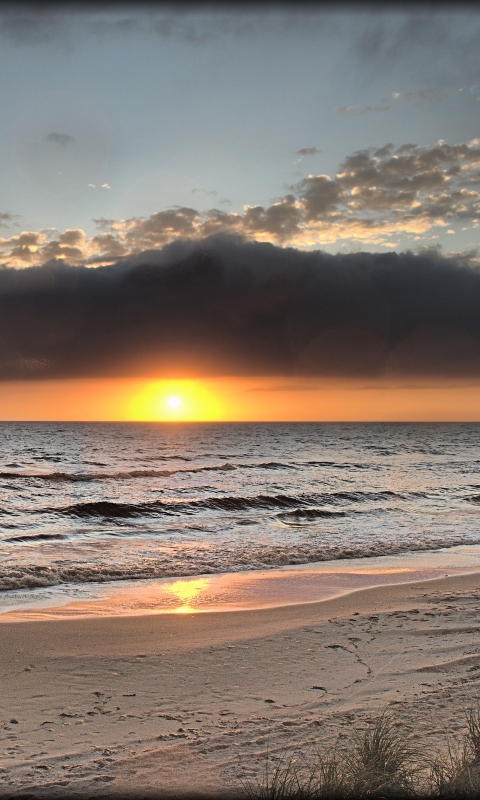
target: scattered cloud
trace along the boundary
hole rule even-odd
[[[480,68],[476,57],[480,35],[480,17],[477,9],[472,6],[455,7],[444,4],[428,4],[414,8],[406,6],[392,11],[367,6],[351,39],[352,55],[356,57],[358,69],[372,77],[378,73],[402,76],[406,78],[421,79],[422,83],[444,87],[458,85],[459,81],[474,81],[480,75]]]
[[[0,265],[42,264],[58,243],[58,258],[72,259],[71,264],[93,264],[107,263],[122,256],[160,247],[181,238],[202,238],[224,233],[241,235],[259,241],[268,241],[286,246],[311,247],[349,242],[364,245],[396,246],[400,233],[413,236],[437,234],[439,229],[451,229],[455,226],[477,225],[480,213],[480,138],[469,142],[451,145],[442,140],[431,146],[419,146],[410,142],[395,148],[391,142],[379,148],[369,148],[355,152],[344,159],[335,175],[313,174],[288,187],[287,193],[266,205],[246,205],[242,212],[212,208],[202,211],[189,207],[173,207],[153,214],[147,218],[96,220],[99,234],[77,240],[74,253],[68,253],[61,235],[54,231],[37,233],[25,232],[17,236],[0,238]]]
[[[193,370],[197,374],[243,374],[356,377],[395,376],[480,377],[480,276],[476,253],[444,258],[437,248],[417,253],[364,253],[331,255],[248,241],[243,236],[219,235],[200,240],[183,240],[121,259],[108,267],[87,270],[82,266],[67,266],[57,259],[58,252],[74,254],[84,246],[84,232],[70,229],[49,245],[50,261],[40,267],[0,269],[0,380],[13,379],[166,374],[172,368]],[[39,234],[27,233],[17,237],[17,247],[42,246]],[[119,247],[115,236],[110,244]]]
[[[391,106],[384,104],[386,105],[372,106],[367,105],[363,107],[349,106],[343,106],[335,109],[337,113],[351,115],[362,115],[370,113],[374,113],[385,112],[390,110]]]
[[[327,35],[341,27],[341,22],[334,19],[332,14],[308,5],[294,9],[277,4],[271,8],[266,5],[243,7],[240,3],[229,5],[179,3],[174,9],[166,4],[148,2],[135,4],[107,2],[94,4],[66,3],[43,3],[36,5],[30,2],[4,3],[0,11],[0,35],[18,46],[42,46],[63,43],[73,48],[78,38],[91,35],[97,38],[136,36],[154,36],[163,40],[172,39],[192,45],[201,46],[219,38],[232,37],[239,38],[272,35],[290,36],[295,33],[307,37]]]
[[[215,190],[208,191],[204,189],[200,188],[193,188],[191,191],[192,194],[201,194],[205,196],[211,197],[215,197],[218,196],[218,192]]]
[[[13,224],[17,224],[16,221],[20,218],[19,215],[14,215],[8,212],[0,212],[0,227],[9,228]]]
[[[52,132],[45,137],[47,141],[60,146],[64,147],[68,144],[74,143],[75,139],[71,134]]]
[[[103,2],[92,4],[46,2],[38,4],[20,1],[3,3],[0,9],[0,37],[16,47],[54,47],[70,53],[88,36],[96,39],[136,37],[143,36],[175,41],[194,47],[207,46],[218,39],[295,36],[323,41],[336,41],[339,69],[348,64],[364,86],[365,79],[376,78],[379,73],[403,79],[408,76],[438,85],[458,85],[459,81],[472,83],[480,77],[480,68],[477,56],[480,37],[480,17],[476,8],[463,5],[457,7],[439,4],[438,8],[429,3],[414,8],[409,4],[389,9],[366,4],[336,9],[308,2],[295,7],[289,3],[248,4],[246,8],[239,4],[179,3],[175,9],[167,4],[147,2],[138,4]]]
[[[335,109],[337,113],[357,116],[367,114],[385,112],[391,110],[393,106],[392,101],[407,103],[422,100],[433,94],[435,90],[416,90],[418,91],[400,92],[393,92],[390,98],[383,98],[378,106],[373,106],[368,105],[363,107],[351,106],[343,106]]]
[[[295,154],[297,157],[297,164],[305,158],[308,157],[313,157],[323,152],[315,147],[306,147],[298,150]]]
[[[111,189],[111,186],[107,183],[103,183],[100,188]]]
[[[433,94],[433,90],[416,90],[418,91],[400,92],[396,92],[392,93],[392,98],[399,101],[404,102],[410,102],[418,100],[422,100]]]

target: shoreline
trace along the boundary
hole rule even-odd
[[[431,551],[424,551],[366,558],[359,558],[302,564],[262,570],[248,570],[228,573],[206,574],[145,580],[57,586],[31,590],[15,590],[0,594],[0,623],[44,620],[175,614],[227,613],[305,605],[335,599],[359,590],[399,585],[457,575],[480,573],[480,545],[470,545]]]
[[[465,728],[464,713],[479,696],[480,571],[472,573],[361,589],[320,602],[245,611],[27,620],[0,626],[2,685],[0,747],[3,751],[0,792],[38,797],[72,794],[95,796],[140,794],[161,796],[226,796],[231,788],[261,775],[267,750],[277,756],[292,746],[304,752],[333,744],[337,737],[385,708],[393,707],[401,724],[428,748],[444,747],[446,731],[454,737]]]

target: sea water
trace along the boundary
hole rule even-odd
[[[369,559],[480,544],[480,424],[475,424],[159,423],[1,423],[0,428],[0,607],[11,604],[12,595],[22,598],[46,588],[67,590],[72,597],[111,582],[132,581],[272,569],[358,558],[367,565]]]

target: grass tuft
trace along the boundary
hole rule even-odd
[[[303,786],[305,797],[314,800],[339,800],[349,795],[349,788],[348,769],[343,755],[340,755],[335,748],[333,751],[325,756],[318,754],[312,768],[306,772],[307,779]]]
[[[254,784],[248,783],[243,786],[247,800],[303,800],[304,796],[302,789],[302,784],[298,772],[297,761],[293,755],[289,756],[274,757],[267,751],[263,773],[259,781]]]
[[[263,776],[257,784],[244,787],[247,800],[333,800],[357,798],[361,800],[386,800],[390,798],[423,798],[433,800],[480,800],[480,706],[469,710],[466,716],[467,727],[462,744],[456,747],[447,740],[446,754],[428,762],[425,754],[409,735],[405,735],[394,716],[385,711],[374,719],[365,729],[354,733],[349,747],[341,749],[338,740],[336,747],[325,755],[318,753],[310,762],[285,754],[277,759],[267,754]]]
[[[414,765],[421,758],[417,748],[413,745],[411,739],[400,731],[395,723],[394,717],[384,712],[374,720],[364,732],[355,735],[353,749],[348,760],[350,776],[350,787],[354,796],[360,798],[407,797],[414,795],[414,774],[416,770]]]
[[[480,706],[475,709],[473,707],[467,714],[467,729],[462,748],[455,748],[449,741],[446,756],[437,759],[432,763],[431,776],[432,796],[440,798],[480,798]]]

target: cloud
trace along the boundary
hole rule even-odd
[[[255,374],[284,376],[375,377],[480,377],[480,274],[471,255],[444,258],[434,249],[418,253],[365,253],[332,255],[247,241],[241,236],[214,236],[200,241],[183,239],[161,248],[128,256],[107,267],[68,266],[55,259],[55,249],[68,248],[72,253],[82,242],[82,231],[67,231],[52,249],[52,260],[41,267],[0,269],[0,380],[12,379],[169,374],[173,371],[209,375]],[[18,238],[19,249],[38,239],[33,233]]]
[[[473,7],[424,4],[414,8],[409,3],[388,9],[365,3],[355,7],[346,3],[334,9],[323,3],[316,4],[309,1],[299,4],[275,2],[240,4],[216,3],[106,2],[81,4],[77,2],[3,3],[0,9],[0,36],[14,46],[29,47],[54,47],[68,53],[88,38],[95,40],[155,37],[163,42],[170,40],[194,47],[205,47],[218,40],[271,38],[291,39],[315,39],[320,44],[334,42],[338,69],[348,69],[363,85],[366,79],[388,74],[404,80],[407,74],[442,85],[475,80],[480,74],[477,56],[480,36],[480,21],[477,9]]]
[[[404,80],[409,76],[444,88],[465,80],[470,81],[479,75],[480,69],[476,56],[480,38],[480,18],[477,9],[472,6],[456,7],[442,3],[422,5],[415,8],[407,7],[388,10],[365,6],[363,13],[350,40],[352,54],[357,60],[357,68],[364,74],[369,71],[372,78],[379,74],[397,75]]]
[[[141,2],[137,4],[127,2],[69,3],[53,3],[6,2],[0,10],[0,34],[15,45],[26,46],[50,45],[61,42],[74,47],[77,39],[90,35],[97,38],[135,36],[155,36],[163,40],[171,39],[197,46],[207,44],[219,38],[232,37],[239,38],[272,35],[290,36],[295,33],[308,37],[325,35],[339,28],[339,23],[334,21],[331,13],[316,9],[309,3],[294,8],[277,3],[270,7],[266,4],[243,6],[239,3],[177,3],[175,9],[168,3]]]
[[[111,189],[111,186],[107,183],[103,183],[100,188]]]
[[[203,238],[222,233],[237,234],[259,241],[267,241],[285,246],[310,247],[348,242],[355,245],[396,246],[400,234],[415,236],[436,234],[441,229],[452,229],[455,224],[474,227],[479,225],[480,205],[480,139],[452,145],[442,140],[431,146],[419,146],[411,142],[396,148],[391,143],[354,152],[344,159],[335,175],[313,174],[288,187],[288,193],[263,206],[258,204],[246,205],[241,213],[214,207],[203,211],[194,208],[177,206],[157,212],[146,218],[95,220],[99,233],[91,238],[83,234],[76,244],[74,254],[68,253],[61,234],[54,230],[43,232],[24,232],[15,236],[0,238],[0,265],[43,264],[56,248],[57,256],[75,264],[106,264],[122,256],[160,247],[181,238]]]
[[[399,101],[404,102],[410,102],[418,100],[422,100],[433,94],[433,90],[415,90],[417,91],[401,92],[396,92],[392,93],[392,98]]]
[[[295,154],[298,157],[295,163],[299,163],[301,161],[306,157],[313,157],[323,152],[315,147],[306,147],[298,150]]]
[[[200,188],[193,188],[191,191],[192,194],[204,194],[202,195],[213,197],[218,196],[218,192],[216,190],[212,190],[208,191],[204,189]]]
[[[392,101],[406,103],[422,100],[433,94],[435,90],[417,90],[406,92],[393,92],[390,98],[382,100],[379,105],[375,106],[368,105],[363,107],[351,106],[344,106],[334,109],[337,113],[356,116],[365,114],[386,112],[392,109]]]
[[[15,223],[16,220],[19,219],[19,215],[14,215],[8,212],[0,212],[0,227],[9,228],[12,223]]]
[[[48,134],[46,138],[47,141],[53,143],[62,147],[64,147],[68,144],[75,142],[75,138],[70,134],[53,132]]]
[[[32,4],[20,4],[16,5],[4,4],[0,10],[0,35],[14,44],[19,45],[35,46],[49,44],[53,42],[63,40],[69,27],[68,15],[53,8],[34,8]]]
[[[335,109],[337,113],[351,115],[362,115],[370,113],[386,112],[390,110],[391,106],[384,104],[386,105],[358,107],[354,106],[343,106]]]

